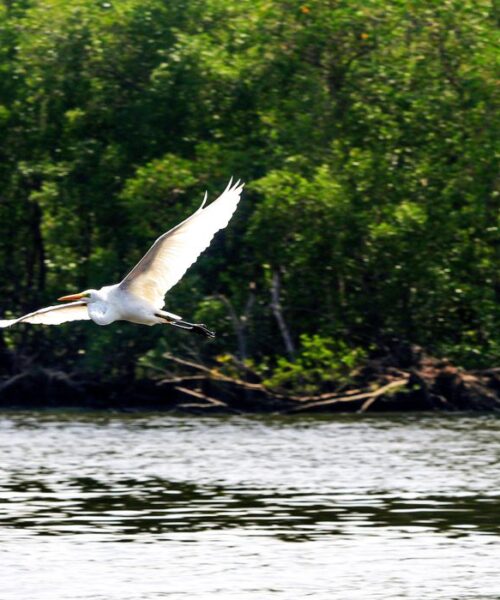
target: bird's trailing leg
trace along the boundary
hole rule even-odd
[[[207,328],[205,324],[198,324],[188,323],[184,321],[180,321],[181,326],[186,326],[190,327],[193,332],[204,337],[211,338],[215,338],[215,332]],[[175,326],[178,323],[174,323]]]
[[[188,322],[178,319],[174,319],[157,313],[156,316],[160,317],[167,323],[173,326],[183,329],[192,331],[197,334],[206,337],[211,338],[215,338],[215,333],[207,328],[205,324],[192,323]]]

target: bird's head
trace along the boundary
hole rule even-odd
[[[80,300],[90,303],[97,299],[97,290],[90,289],[79,293],[67,295],[58,298],[58,301],[63,302],[68,302]]]

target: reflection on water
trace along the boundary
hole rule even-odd
[[[1,600],[32,598],[131,598],[190,597],[266,598],[272,592],[288,598],[500,598],[500,580],[497,575],[500,487],[500,420],[492,417],[395,416],[307,418],[182,418],[159,416],[4,413],[0,418],[0,576],[16,583],[7,585]],[[68,593],[67,577],[81,588],[77,595]],[[113,572],[113,581],[104,581]]]
[[[160,478],[142,479],[119,479],[111,485],[90,477],[74,477],[59,485],[49,486],[38,480],[9,481],[3,486],[0,502],[4,502],[0,525],[27,529],[38,533],[87,532],[128,533],[182,531],[198,531],[229,528],[246,528],[296,541],[344,531],[345,525],[398,526],[425,525],[455,536],[469,531],[500,532],[500,494],[498,489],[487,496],[466,493],[458,496],[434,495],[419,497],[409,493],[398,497],[385,493],[368,492],[364,495],[337,494],[326,490],[315,493],[294,490],[264,489],[257,492],[231,487],[202,485],[186,482],[172,482]]]

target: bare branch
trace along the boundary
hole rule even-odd
[[[366,411],[373,402],[379,397],[383,395],[390,390],[405,386],[408,380],[406,377],[405,379],[394,381],[371,392],[366,392],[358,394],[346,395],[316,402],[306,403],[290,409],[290,412],[296,412],[305,411],[314,408],[322,407],[344,402],[350,402],[362,400],[367,400],[360,409],[360,413]]]

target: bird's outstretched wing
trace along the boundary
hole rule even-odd
[[[189,267],[196,261],[198,257],[209,245],[216,232],[226,227],[238,204],[243,186],[239,181],[232,185],[232,179],[223,193],[211,204],[205,207],[206,195],[200,208],[188,218],[166,233],[159,237],[141,260],[123,280],[120,284],[120,288],[128,291],[137,296],[147,299],[159,309],[163,306],[165,293],[174,286],[183,276]]]
[[[23,322],[34,324],[57,325],[66,322],[78,320],[90,320],[86,303],[81,301],[77,301],[66,304],[53,306],[40,309],[16,319],[4,320],[0,320],[0,328],[10,327],[15,324]]]

